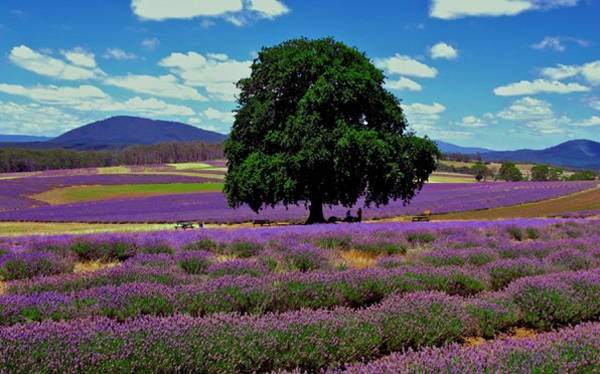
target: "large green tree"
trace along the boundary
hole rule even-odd
[[[302,38],[288,41],[276,46],[262,49],[251,68],[251,76],[238,82],[240,92],[235,120],[224,150],[228,161],[228,171],[224,189],[231,207],[247,204],[256,212],[265,207],[281,203],[285,205],[304,203],[310,207],[307,223],[324,222],[323,205],[354,206],[362,196],[367,204],[386,204],[392,199],[410,200],[436,167],[436,161],[440,155],[436,145],[430,139],[417,137],[407,129],[407,123],[398,99],[384,88],[384,74],[362,53],[330,38],[311,40]]]

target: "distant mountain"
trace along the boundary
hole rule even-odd
[[[31,140],[21,143],[14,140],[0,140],[0,148],[19,148],[42,149],[63,148],[67,149],[88,150],[118,149],[131,145],[148,145],[169,142],[189,142],[193,141],[218,142],[224,141],[228,135],[201,129],[184,123],[155,120],[137,117],[123,116],[117,116],[88,124],[65,133],[56,138],[42,141]]]
[[[124,116],[117,116],[89,124],[70,131],[54,139],[52,143],[68,148],[90,149],[96,146],[111,145],[154,144],[166,142],[198,141],[219,142],[226,140],[227,136],[219,133],[205,130],[189,125],[176,122],[153,120],[144,118]]]
[[[600,170],[600,143],[584,139],[569,141],[550,148],[539,150],[531,150],[527,149],[512,151],[499,151],[483,153],[481,155],[484,160],[489,161],[503,161],[507,160],[514,161],[532,163],[540,163],[558,166],[578,168],[582,169],[587,168],[596,170]]]
[[[445,142],[437,140],[435,142],[442,153],[451,153],[470,154],[483,153],[488,152],[492,152],[492,150],[483,148],[469,147],[464,147]]]
[[[54,139],[50,137],[39,136],[21,135],[1,135],[0,133],[0,142],[11,142],[15,143],[26,142],[42,142],[52,140],[50,139]]]

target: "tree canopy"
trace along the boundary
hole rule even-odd
[[[488,167],[482,162],[477,162],[471,167],[471,171],[472,171],[477,181],[485,181],[490,174],[490,171]]]
[[[546,165],[536,165],[531,168],[531,180],[534,181],[548,181],[550,178],[550,168]]]
[[[498,178],[507,181],[519,181],[523,180],[523,175],[514,162],[504,162],[501,167],[498,173]]]
[[[238,108],[230,136],[224,145],[229,167],[224,189],[231,207],[247,204],[255,211],[280,203],[286,205],[302,203],[309,204],[310,212],[308,223],[324,222],[322,205],[336,205],[353,206],[363,197],[366,204],[386,204],[392,199],[410,200],[435,168],[439,150],[430,139],[417,137],[407,129],[407,123],[398,99],[383,87],[385,75],[362,53],[330,38],[311,40],[302,38],[288,41],[276,46],[262,49],[251,68],[251,76],[238,82],[239,89]]]

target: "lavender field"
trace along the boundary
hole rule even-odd
[[[277,221],[302,221],[306,218],[307,210],[303,205],[284,207],[267,208],[257,215],[247,207],[236,209],[228,208],[225,196],[220,193],[209,193],[185,194],[108,200],[26,208],[32,202],[22,196],[24,190],[35,191],[48,187],[45,183],[64,183],[68,185],[79,185],[87,183],[119,184],[144,183],[183,183],[195,181],[207,182],[213,180],[205,178],[167,175],[162,176],[148,175],[133,175],[127,176],[111,175],[85,176],[60,177],[54,182],[50,179],[39,186],[27,180],[3,181],[2,187],[6,190],[4,210],[12,206],[13,210],[0,212],[0,220],[9,221],[86,222],[129,222],[133,223],[148,222],[174,222],[180,220],[192,220],[213,223],[231,223],[249,221],[256,219],[267,219]],[[462,184],[427,184],[407,206],[400,201],[392,201],[389,205],[377,207],[373,206],[366,208],[364,214],[367,219],[382,218],[419,214],[428,209],[435,214],[475,210],[526,203],[555,198],[596,187],[597,181],[578,181],[574,182],[521,182]],[[325,215],[343,217],[348,208],[342,207],[325,207]],[[359,203],[354,209],[363,204]]]
[[[202,372],[215,373],[262,372],[320,372],[383,373],[462,372],[533,372],[542,367],[549,372],[595,371],[599,367],[583,357],[600,351],[596,322],[600,316],[600,223],[595,221],[556,219],[518,219],[501,221],[410,223],[346,224],[266,228],[212,229],[181,232],[167,231],[141,233],[37,236],[0,239],[0,275],[4,281],[0,297],[0,372]],[[81,263],[105,264],[84,273],[76,270]],[[529,331],[530,338],[511,337],[518,329]],[[479,339],[484,343],[465,348],[465,342]]]

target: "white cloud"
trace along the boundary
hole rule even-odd
[[[577,127],[591,127],[600,126],[600,117],[598,116],[591,116],[591,117],[585,120],[577,122],[574,122],[570,125]]]
[[[230,124],[233,122],[235,115],[232,111],[227,112],[223,112],[211,107],[202,112],[205,117],[210,120],[215,120],[226,123]]]
[[[566,48],[566,46],[562,43],[560,38],[558,37],[546,37],[540,42],[532,45],[532,48],[537,49],[553,49],[556,51],[563,52]]]
[[[580,75],[589,83],[593,85],[600,85],[600,60],[599,60],[581,65],[566,65],[560,64],[555,67],[550,67],[542,69],[541,74],[554,79],[564,79]]]
[[[74,107],[85,101],[94,102],[100,100],[106,100],[110,97],[99,88],[89,85],[83,85],[75,87],[60,87],[52,85],[46,86],[25,87],[20,85],[4,84],[0,84],[0,92],[12,95],[25,97],[38,102],[46,104],[71,106]]]
[[[542,75],[551,79],[556,80],[561,80],[567,78],[573,77],[580,73],[580,68],[575,66],[571,66],[559,64],[555,67],[551,67],[543,68],[541,72]]]
[[[577,83],[567,83],[567,84],[557,81],[551,81],[540,79],[533,81],[522,81],[504,86],[497,87],[494,91],[495,94],[499,96],[508,96],[531,95],[542,93],[550,93],[565,94],[577,92],[586,92],[590,90],[589,87],[584,86]]]
[[[107,49],[103,56],[105,59],[126,60],[133,60],[137,58],[135,54],[128,52],[118,48],[111,48]]]
[[[374,60],[376,66],[384,70],[390,74],[398,74],[422,78],[433,78],[437,76],[438,70],[414,59],[404,55],[397,54],[387,58],[378,58]]]
[[[527,128],[541,134],[565,134],[569,129],[569,127],[589,127],[600,126],[600,117],[595,116],[582,120],[572,120],[569,116],[556,114],[549,102],[529,97],[525,97],[515,101],[511,106],[500,112],[496,115],[500,118],[518,123],[523,125]]]
[[[41,86],[31,87],[27,87],[16,85],[0,84],[0,91],[8,94],[25,97],[43,104],[60,106],[74,110],[88,112],[127,112],[152,116],[191,116],[196,114],[193,109],[183,105],[174,105],[155,98],[143,99],[139,97],[135,97],[124,101],[118,101],[113,98],[97,87],[86,85],[75,87]]]
[[[238,91],[234,84],[241,79],[250,75],[250,67],[253,61],[239,61],[232,59],[225,55],[221,54],[216,55],[212,54],[203,55],[195,52],[188,52],[187,54],[177,53],[173,53],[159,62],[159,65],[168,68],[174,74],[179,76],[184,80],[186,85],[205,88],[209,96],[216,100],[229,101],[233,101]]]
[[[81,48],[76,48],[69,51],[61,51],[61,54],[70,62],[75,65],[83,67],[92,69],[97,67],[94,54],[86,51]]]
[[[285,14],[290,11],[288,7],[280,1],[276,0],[250,0],[249,7],[250,10],[257,12],[262,16],[271,19]]]
[[[588,63],[582,66],[581,73],[586,80],[591,84],[596,85],[600,85],[600,60],[594,62]]]
[[[160,41],[158,38],[154,37],[150,38],[143,39],[141,43],[142,47],[143,47],[148,50],[154,50],[160,45]]]
[[[410,125],[415,129],[421,131],[431,131],[432,127],[440,118],[440,115],[447,109],[442,105],[436,102],[430,105],[419,103],[415,103],[408,105],[404,105],[403,109]]]
[[[596,97],[592,97],[588,99],[588,103],[590,107],[596,110],[600,110],[600,98]]]
[[[101,77],[106,74],[95,66],[95,62],[92,55],[77,51],[63,52],[70,63],[64,61],[35,51],[24,45],[13,47],[9,55],[9,60],[19,67],[41,75],[57,79],[68,80],[83,80]]]
[[[431,0],[430,11],[430,16],[435,18],[446,19],[454,19],[472,16],[509,16],[516,15],[529,10],[542,10],[565,6],[575,6],[579,0]]]
[[[570,37],[559,37],[561,36],[551,37],[548,36],[538,43],[532,45],[531,47],[535,49],[552,49],[558,52],[562,52],[566,50],[565,42],[572,42],[578,44],[583,47],[589,46],[589,41],[574,38]]]
[[[488,126],[488,122],[483,120],[480,118],[473,116],[469,116],[462,118],[461,122],[456,122],[455,124],[462,127],[471,128],[481,128],[486,127]]]
[[[64,132],[79,126],[83,123],[79,117],[50,106],[43,106],[35,103],[19,104],[12,102],[4,102],[0,101],[0,111],[2,114],[2,132],[5,134],[22,134],[46,136],[58,135]]]
[[[410,79],[403,77],[401,77],[396,80],[386,80],[384,87],[391,90],[398,90],[421,91],[423,87],[418,83]]]
[[[207,101],[207,98],[201,94],[194,88],[178,83],[177,78],[170,74],[156,77],[148,75],[132,75],[111,77],[104,80],[105,84],[114,86],[130,90],[134,92],[147,94],[162,97],[179,99],[184,100]]]
[[[201,16],[206,16],[210,17],[219,16],[229,13],[242,11],[243,7],[242,0],[221,0],[217,1],[203,0],[132,0],[131,5],[133,11],[140,19],[159,21],[169,19],[189,19]]]
[[[280,0],[179,0],[175,1],[169,0],[132,0],[131,5],[133,12],[143,20],[163,21],[169,19],[190,19],[198,17],[220,17],[235,25],[240,26],[246,23],[248,18],[261,18],[272,19],[281,16],[290,12],[290,9]],[[212,23],[203,23],[202,27],[211,27]]]
[[[452,60],[458,58],[458,50],[444,42],[439,42],[430,48],[430,54],[433,59],[440,59],[440,58]]]
[[[527,121],[551,117],[553,114],[551,104],[546,101],[529,97],[525,97],[515,101],[509,108],[508,108],[498,113],[498,117],[506,120],[515,121]]]

